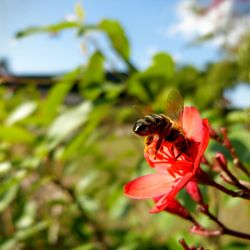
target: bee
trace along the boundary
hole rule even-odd
[[[133,130],[137,135],[146,137],[145,140],[147,145],[149,145],[155,137],[156,134],[158,139],[156,144],[155,153],[161,148],[162,142],[166,141],[172,143],[173,147],[177,149],[178,153],[176,159],[183,153],[186,153],[188,146],[188,141],[185,135],[182,127],[183,105],[183,100],[181,94],[176,90],[171,90],[168,95],[166,105],[166,114],[149,114],[138,120],[136,122],[133,127]]]

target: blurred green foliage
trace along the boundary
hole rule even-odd
[[[159,53],[154,56],[151,65],[141,72],[131,63],[129,41],[121,25],[116,21],[106,19],[95,25],[85,25],[84,20],[84,10],[76,6],[77,19],[71,22],[65,21],[45,27],[33,27],[17,33],[18,39],[39,32],[59,33],[66,29],[75,29],[77,35],[81,37],[92,30],[105,33],[113,50],[127,66],[127,72],[123,73],[114,70],[111,77],[106,73],[105,64],[108,59],[103,51],[98,49],[91,55],[86,65],[82,65],[57,79],[46,95],[42,96],[38,89],[27,82],[27,87],[15,89],[0,87],[0,178],[1,182],[0,191],[0,249],[70,249],[75,250],[110,249],[130,250],[137,249],[180,249],[177,240],[182,236],[191,244],[198,244],[202,238],[187,233],[189,225],[180,219],[165,213],[154,215],[147,214],[150,206],[147,202],[134,202],[123,196],[123,185],[134,177],[151,170],[146,165],[143,158],[143,140],[132,135],[131,128],[138,115],[134,106],[139,106],[142,113],[157,111],[164,111],[164,101],[169,88],[178,88],[188,104],[197,105],[216,127],[226,124],[235,140],[236,148],[242,146],[239,153],[246,165],[250,166],[249,152],[250,146],[245,136],[249,136],[249,112],[239,110],[232,112],[223,99],[223,90],[237,84],[242,79],[249,80],[249,64],[245,64],[245,43],[239,51],[239,56],[208,65],[205,69],[201,70],[189,65],[179,67],[168,53]],[[234,245],[240,245],[242,249],[248,249],[246,244],[228,240],[202,240],[205,247],[227,244],[224,249],[235,249]],[[217,143],[211,143],[208,153],[210,157],[219,149]],[[225,206],[223,212],[234,208],[243,204],[239,201],[232,207]],[[190,208],[194,207],[184,195],[182,201],[188,203]],[[227,204],[227,200],[220,195],[216,198]],[[70,96],[77,97],[77,101],[70,102]],[[76,85],[78,92],[71,92]],[[244,224],[242,230],[248,226]],[[239,216],[239,221],[244,219]]]

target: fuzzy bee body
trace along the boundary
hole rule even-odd
[[[149,136],[153,134],[165,134],[172,126],[170,119],[165,116],[161,114],[150,114],[140,119],[134,124],[133,131],[137,134],[143,136]]]
[[[146,137],[146,144],[150,145],[155,135],[158,135],[158,140],[156,144],[156,149],[155,147],[156,153],[160,149],[161,145],[164,140],[173,144],[173,146],[177,149],[179,153],[178,152],[177,159],[183,152],[184,154],[188,147],[188,142],[184,134],[181,124],[182,119],[183,103],[181,95],[176,91],[172,91],[169,100],[167,108],[167,114],[153,114],[147,115],[137,121],[133,126],[133,130],[137,135]]]

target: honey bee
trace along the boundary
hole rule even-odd
[[[166,108],[166,114],[149,114],[138,120],[136,122],[133,127],[133,130],[137,135],[146,137],[145,140],[147,145],[149,145],[155,137],[153,136],[157,135],[158,139],[156,144],[155,153],[160,149],[161,145],[164,140],[171,143],[177,149],[178,153],[176,159],[183,153],[186,153],[188,146],[188,141],[185,135],[182,127],[183,105],[183,100],[181,94],[176,90],[171,90],[168,95],[167,99]]]

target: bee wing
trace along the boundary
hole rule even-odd
[[[183,99],[179,91],[175,90],[176,89],[171,89],[169,92],[165,109],[166,111],[166,115],[170,117],[172,120],[177,122],[180,127],[182,127],[183,105],[184,107],[183,100]]]
[[[136,114],[142,117],[143,117],[149,114],[153,113],[153,110],[151,106],[145,106],[137,105],[133,105],[132,107]]]

